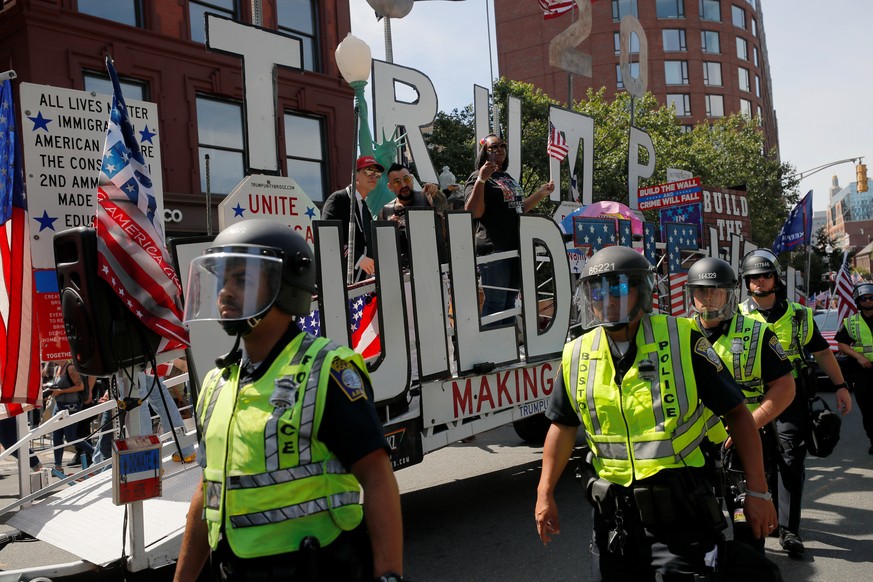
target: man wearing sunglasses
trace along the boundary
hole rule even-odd
[[[777,459],[778,480],[771,477],[774,492],[779,512],[779,527],[780,545],[794,558],[799,558],[806,552],[799,533],[807,449],[805,438],[809,431],[810,415],[807,401],[814,393],[814,387],[808,386],[810,376],[805,369],[803,350],[809,351],[837,389],[835,395],[837,406],[845,416],[851,409],[851,399],[841,370],[827,342],[822,336],[814,322],[812,310],[787,300],[787,289],[782,279],[782,270],[776,255],[766,249],[756,249],[745,256],[741,264],[741,275],[750,297],[739,306],[743,315],[762,322],[769,323],[794,367],[793,375],[797,383],[795,397],[786,409],[777,417],[776,426],[782,452]]]
[[[375,274],[375,266],[371,241],[371,224],[373,215],[366,202],[367,195],[375,189],[384,171],[384,167],[371,156],[360,156],[356,162],[355,183],[333,193],[326,200],[322,210],[322,220],[338,220],[342,222],[342,238],[344,253],[348,260],[353,260],[355,272],[354,281],[356,282]],[[350,229],[353,229],[353,257],[349,258]]]
[[[707,257],[695,262],[689,270],[685,290],[686,310],[710,342],[743,391],[761,438],[765,470],[768,475],[773,473],[778,448],[773,421],[794,400],[795,388],[791,364],[777,337],[767,324],[737,313],[738,295],[738,280],[732,266],[721,258]],[[742,504],[747,489],[742,468],[735,465],[727,435],[717,416],[709,416],[708,425],[713,425],[708,434],[711,441],[717,444],[727,443],[723,450],[728,490],[725,497],[729,512],[733,517]],[[751,537],[745,527],[735,527],[734,539],[750,545],[764,554],[764,539]]]
[[[714,350],[690,319],[651,314],[654,269],[641,253],[627,247],[612,246],[596,252],[582,269],[580,310],[583,328],[590,330],[565,346],[547,414],[552,423],[546,438],[535,512],[536,527],[544,545],[561,530],[553,490],[574,450],[578,429],[582,425],[591,454],[586,492],[594,508],[591,580],[697,580],[713,572],[705,557],[721,540],[724,523],[700,447],[706,432],[705,409],[724,417],[747,473],[748,487],[758,495],[747,495],[744,506],[751,530],[758,537],[767,536],[776,522],[775,508],[768,498],[760,442],[751,413],[744,404],[744,396]]]
[[[853,367],[851,376],[855,389],[855,397],[862,416],[863,427],[871,445],[867,452],[873,456],[873,331],[873,283],[861,282],[856,285],[853,291],[853,297],[859,312],[845,319],[835,337],[840,351],[848,356],[857,364]]]

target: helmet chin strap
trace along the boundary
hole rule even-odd
[[[764,297],[775,294],[776,293],[776,289],[775,288],[768,291],[751,291],[751,294],[756,297]]]
[[[241,342],[242,334],[238,333],[236,336],[235,342],[231,350],[225,355],[220,357],[215,360],[216,366],[221,369],[226,368],[231,365],[239,363],[242,357],[242,352],[239,348]]]

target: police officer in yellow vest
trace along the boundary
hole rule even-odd
[[[782,278],[782,269],[776,256],[768,249],[756,249],[745,256],[741,264],[741,276],[749,293],[749,298],[739,306],[741,314],[758,321],[769,323],[794,367],[793,376],[797,379],[802,375],[804,349],[811,353],[837,389],[835,396],[838,408],[845,414],[851,410],[851,399],[837,361],[814,323],[812,310],[787,300],[787,290]],[[781,443],[781,453],[777,459],[777,479],[770,478],[779,513],[779,533],[781,547],[796,559],[806,552],[799,533],[807,448],[804,439],[809,425],[808,396],[799,381],[794,399],[776,419],[777,434]]]
[[[794,400],[795,388],[791,364],[777,337],[767,324],[738,314],[738,279],[731,265],[720,258],[706,257],[695,262],[688,271],[688,280],[685,288],[686,308],[743,391],[748,406],[761,436],[765,470],[770,475],[775,468],[775,457],[778,452],[773,421]],[[725,498],[730,514],[735,517],[734,539],[748,544],[764,552],[764,539],[749,536],[740,509],[745,493],[745,482],[741,467],[733,467],[733,455],[726,455],[727,464],[726,469],[728,488]],[[710,415],[717,425],[707,433],[717,443],[722,443],[727,436],[717,416]],[[724,452],[729,452],[730,440],[727,440]]]
[[[725,524],[705,469],[700,445],[705,435],[704,406],[725,417],[747,472],[748,492],[744,506],[754,534],[764,538],[775,526],[775,510],[769,498],[761,455],[761,445],[742,393],[707,340],[689,319],[651,314],[654,271],[644,256],[630,248],[614,246],[597,251],[583,267],[581,301],[582,325],[590,331],[566,345],[547,415],[553,421],[544,444],[542,473],[538,487],[535,517],[539,535],[545,545],[561,529],[553,491],[574,449],[578,428],[581,424],[593,456],[591,465],[594,472],[587,481],[587,496],[594,506],[592,580],[705,580],[711,569],[705,557],[720,540]]]
[[[237,339],[233,348],[206,377],[198,399],[196,416],[202,438],[197,458],[203,469],[202,483],[192,497],[175,580],[194,580],[209,557],[214,575],[218,580],[400,580],[402,571],[402,527],[398,489],[388,456],[389,450],[372,402],[372,393],[363,359],[349,349],[299,330],[294,317],[309,313],[316,278],[312,252],[302,237],[278,222],[254,218],[234,224],[220,233],[205,254],[192,261],[186,297],[185,321],[214,320]]]
[[[853,297],[859,312],[845,319],[835,337],[841,352],[851,357],[856,364],[851,371],[856,402],[861,413],[864,430],[871,444],[867,452],[873,456],[873,331],[873,282],[860,282],[853,288]]]

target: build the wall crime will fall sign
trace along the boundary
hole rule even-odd
[[[240,183],[218,206],[220,231],[230,225],[251,218],[270,218],[286,224],[306,239],[310,246],[314,245],[312,221],[320,219],[320,211],[295,180],[290,177],[271,175],[252,175],[244,178]]]

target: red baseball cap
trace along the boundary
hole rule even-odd
[[[357,159],[356,164],[356,171],[359,171],[367,167],[375,166],[380,172],[384,172],[384,167],[376,161],[376,159],[372,156],[362,156]]]

